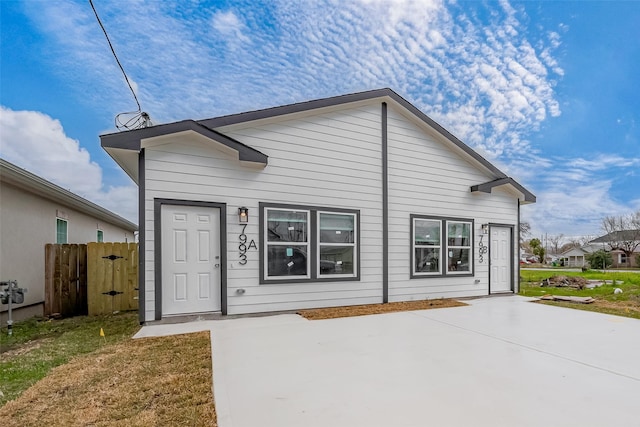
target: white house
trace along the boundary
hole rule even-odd
[[[592,252],[586,249],[589,247],[573,247],[560,255],[564,262],[564,266],[571,267],[584,267],[588,265],[588,263],[586,260],[586,256]]]
[[[13,306],[13,319],[17,320],[43,314],[45,274],[45,243],[83,243],[100,241],[133,242],[137,226],[121,217],[3,159],[0,159],[0,281],[17,280],[18,286],[27,289],[23,304]],[[3,323],[6,318],[7,305],[0,305],[0,316]]]
[[[126,132],[101,135],[102,146],[139,186],[140,238],[140,319],[143,323],[174,315],[216,312],[236,314],[435,298],[476,296],[518,291],[519,205],[535,202],[535,196],[389,88],[381,89],[203,120],[188,120]]]

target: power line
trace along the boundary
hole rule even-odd
[[[140,104],[136,94],[124,69],[118,58],[107,32],[97,12],[92,0],[88,0],[97,20],[99,25],[103,32],[113,55],[121,71],[138,107],[137,111],[121,113],[115,116],[115,124],[118,129],[124,128],[129,129],[136,129],[149,126],[151,122],[149,116],[146,112],[142,112]],[[119,118],[124,115],[131,116],[131,117],[123,123]]]

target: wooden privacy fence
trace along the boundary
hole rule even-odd
[[[87,246],[80,244],[45,244],[45,291],[44,314],[49,315],[59,314],[64,317],[87,314]]]
[[[137,310],[138,306],[138,245],[134,243],[89,243],[87,252],[88,314],[93,315],[111,313],[115,311]]]
[[[135,310],[138,306],[138,245],[134,243],[91,243],[87,244],[46,244],[45,249],[45,300],[44,315],[58,314],[64,317],[86,314],[94,315],[111,313],[115,311]]]

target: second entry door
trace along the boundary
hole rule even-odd
[[[509,292],[513,291],[512,286],[512,261],[511,250],[512,246],[511,227],[490,226],[490,233],[491,238],[489,247],[490,255],[490,293],[494,293]]]

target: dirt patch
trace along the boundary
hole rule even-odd
[[[212,393],[212,372],[210,339],[208,332],[197,333],[167,337],[130,340],[101,349],[53,369],[49,375],[28,389],[18,398],[0,408],[0,417],[3,426],[141,426],[168,426],[179,425],[202,426],[217,426]]]
[[[633,313],[637,315],[632,317],[640,317],[640,303],[636,301],[631,300],[625,301],[609,301],[601,299],[596,299],[594,305],[604,308],[609,309],[617,309],[626,313]]]
[[[405,311],[409,311],[430,309],[451,307],[466,306],[467,304],[451,299],[437,299],[433,300],[426,300],[399,302],[395,302],[383,304],[374,304],[316,309],[302,310],[296,313],[310,320],[317,320],[377,314]]]
[[[27,353],[31,351],[39,348],[43,345],[53,341],[54,337],[48,337],[50,338],[45,338],[29,341],[23,344],[18,345],[10,346],[0,349],[0,360],[4,360]]]

